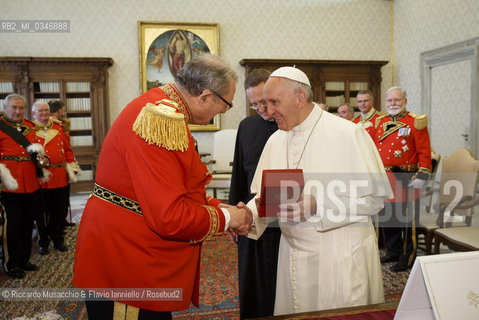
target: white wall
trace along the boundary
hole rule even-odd
[[[215,22],[220,24],[220,54],[235,68],[240,77],[234,102],[235,107],[222,117],[222,128],[236,128],[239,122],[246,114],[246,105],[243,87],[244,69],[237,63],[243,58],[299,59],[391,60],[391,1],[381,0],[230,0],[145,0],[141,1],[119,0],[85,0],[81,1],[63,0],[36,1],[31,0],[1,1],[1,19],[36,19],[71,20],[71,33],[59,34],[48,33],[18,34],[0,33],[0,56],[109,57],[116,61],[110,71],[110,117],[112,122],[126,104],[141,93],[139,75],[138,36],[137,21],[201,22]],[[194,134],[199,137],[201,150],[208,153],[212,133]],[[383,67],[383,92],[391,83],[390,66]]]
[[[246,102],[243,88],[244,70],[238,63],[242,58],[297,59],[389,60],[391,55],[391,39],[390,34],[391,2],[384,0],[238,0],[147,0],[141,1],[119,0],[86,0],[82,1],[62,0],[38,1],[30,0],[2,1],[1,8],[1,19],[51,19],[71,21],[71,32],[64,34],[41,33],[27,34],[15,34],[1,33],[0,56],[109,57],[116,61],[110,71],[110,117],[112,122],[126,104],[140,94],[137,21],[216,22],[220,24],[220,53],[239,73],[239,81],[234,102],[235,108],[222,117],[222,128],[236,128],[240,120],[246,116]],[[208,150],[212,133],[197,134],[203,152]],[[389,65],[383,68],[383,88],[388,86],[391,78]]]
[[[479,36],[479,0],[395,0],[394,5],[394,72],[395,84],[404,87],[408,92],[408,109],[418,113],[422,112],[421,100],[420,53],[473,38]],[[450,138],[454,128],[447,124],[464,122],[464,112],[469,113],[470,108],[466,105],[470,99],[471,88],[466,85],[470,83],[470,64],[463,63],[448,67],[441,67],[432,74],[439,75],[433,79],[434,85],[432,99],[433,103],[431,113],[432,119],[441,130],[436,130],[431,133],[432,147],[445,156],[464,144],[458,139]]]

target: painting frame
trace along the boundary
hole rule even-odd
[[[207,52],[214,54],[219,55],[219,46],[220,40],[219,23],[194,23],[172,22],[144,21],[138,21],[138,28],[140,71],[140,85],[143,94],[151,88],[174,81],[174,74],[190,59],[200,54]],[[188,124],[190,131],[216,131],[220,130],[220,114],[217,114],[208,125],[202,125]],[[175,54],[178,52],[182,54]]]

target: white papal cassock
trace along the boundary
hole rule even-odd
[[[363,128],[329,113],[316,106],[306,120],[288,132],[279,130],[270,137],[262,153],[251,187],[251,192],[260,197],[262,173],[263,169],[303,169],[306,184],[304,190],[304,194],[313,193],[316,197],[318,210],[310,221],[294,223],[279,221],[282,234],[279,254],[275,309],[275,315],[362,305],[383,302],[384,298],[382,275],[376,235],[370,218],[383,207],[383,200],[393,196],[379,155],[369,135]],[[255,239],[261,236],[269,221],[259,218],[254,199],[247,204],[254,214],[254,226],[248,236]],[[353,180],[358,181],[362,188],[347,189]],[[342,219],[333,214],[343,213]],[[316,187],[308,188],[311,184]]]

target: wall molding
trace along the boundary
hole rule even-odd
[[[479,151],[478,142],[479,130],[478,132],[479,114],[479,83],[478,79],[479,69],[479,37],[471,39],[442,47],[421,53],[420,58],[421,72],[420,76],[421,80],[421,107],[422,113],[430,115],[432,106],[431,107],[432,96],[431,98],[432,86],[432,68],[440,66],[465,61],[471,61],[471,95],[470,100],[471,106],[470,129],[469,139],[472,153],[477,156]],[[431,123],[435,119],[430,119]]]

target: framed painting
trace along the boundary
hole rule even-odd
[[[139,50],[141,77],[141,87],[143,93],[152,88],[160,86],[174,81],[175,75],[183,66],[186,62],[195,57],[205,53],[210,53],[219,55],[219,24],[215,23],[182,23],[138,21]],[[209,125],[189,125],[190,131],[215,131],[220,130],[220,115],[218,114],[211,121]]]

